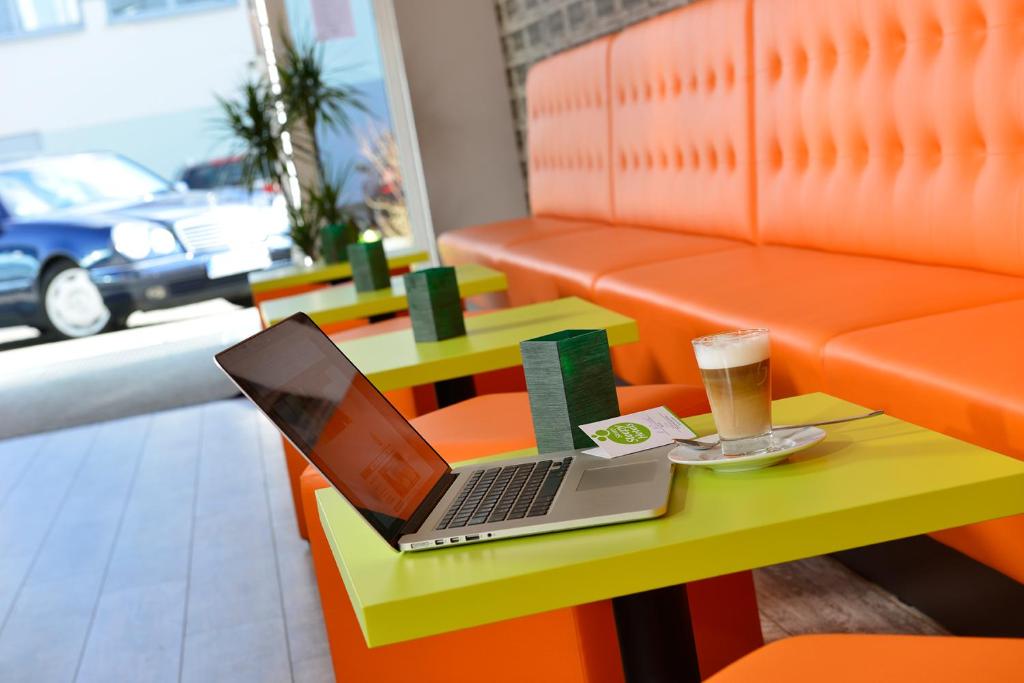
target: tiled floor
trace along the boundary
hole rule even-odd
[[[164,681],[232,683],[331,681],[332,673],[307,543],[298,538],[278,433],[244,400],[230,400],[0,442],[0,681],[40,683],[82,681],[106,683]],[[849,631],[942,632],[934,622],[828,559],[819,558],[760,570],[756,574],[765,633],[769,640],[795,633]]]
[[[298,537],[278,438],[270,425],[244,402],[232,400],[0,442],[0,681],[37,683],[77,681],[296,682],[333,680],[307,544]]]

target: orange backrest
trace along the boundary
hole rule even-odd
[[[1024,1],[1009,0],[756,0],[754,7],[755,120],[759,234],[765,242],[1024,275],[1024,32]]]
[[[532,211],[535,215],[610,221],[612,217],[609,160],[607,68],[609,38],[602,38],[542,61],[530,70],[527,81],[529,191]]]
[[[671,229],[754,241],[751,119],[750,44],[751,18],[750,0],[707,0],[632,26],[614,38],[610,57],[613,214],[617,223]]]

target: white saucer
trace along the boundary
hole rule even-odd
[[[771,450],[751,455],[728,457],[723,455],[719,445],[707,450],[699,450],[683,445],[679,445],[669,452],[668,457],[673,462],[686,465],[706,467],[721,472],[738,472],[755,470],[768,467],[786,459],[789,455],[808,448],[822,441],[826,436],[826,431],[816,427],[809,427],[798,431],[778,430],[775,435],[775,445]],[[717,440],[717,434],[712,434],[696,440],[706,442]]]

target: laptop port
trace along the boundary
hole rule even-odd
[[[460,542],[460,539],[458,538],[453,538],[449,539],[449,541],[450,544],[454,544]]]
[[[471,536],[466,536],[465,539],[467,542],[470,541],[478,540],[479,539],[479,535],[469,535]]]
[[[435,545],[439,546],[444,544],[445,541],[443,539],[439,539],[434,541]]]

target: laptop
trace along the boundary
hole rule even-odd
[[[667,510],[672,472],[666,446],[610,461],[577,450],[501,460],[452,468],[306,315],[297,314],[216,355],[216,363],[382,538],[399,551],[416,551],[658,517]]]

